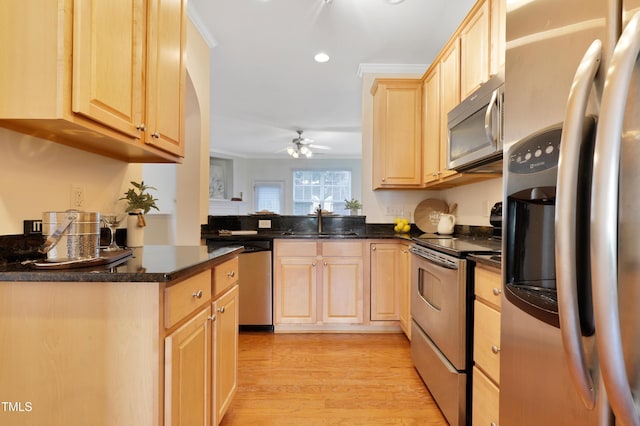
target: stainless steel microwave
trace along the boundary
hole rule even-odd
[[[503,120],[504,78],[499,74],[493,77],[457,106],[448,113],[448,149],[447,153],[448,169],[473,172],[502,172],[501,164],[503,145]]]

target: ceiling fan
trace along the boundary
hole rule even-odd
[[[330,150],[331,148],[327,146],[313,144],[313,140],[306,138],[302,136],[304,130],[295,130],[298,134],[297,138],[292,139],[293,146],[289,146],[287,149],[287,153],[294,158],[299,158],[300,156],[304,156],[308,158],[313,155],[312,148],[318,150]]]

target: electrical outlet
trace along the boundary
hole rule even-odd
[[[482,203],[482,207],[483,217],[490,217],[491,209],[492,206],[490,204],[488,200],[484,200]]]
[[[396,206],[387,206],[386,209],[386,215],[389,216],[399,216],[401,212],[401,208]]]
[[[77,185],[72,185],[71,188],[70,200],[71,202],[71,208],[75,209],[84,207],[85,198],[84,187]]]
[[[271,220],[259,220],[258,223],[258,228],[263,229],[267,228],[271,228]]]
[[[42,220],[24,220],[23,223],[23,227],[24,233],[25,235],[36,234],[41,234],[42,232],[42,224],[43,224]]]

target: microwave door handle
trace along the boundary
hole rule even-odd
[[[498,90],[495,90],[492,95],[491,100],[487,108],[485,115],[485,131],[487,139],[493,143],[493,144],[497,145],[498,141],[497,136],[494,136],[493,127],[493,122],[492,118],[494,109],[497,103],[498,95]]]
[[[618,262],[617,253],[618,231],[618,203],[621,144],[625,109],[632,76],[640,50],[640,11],[631,18],[624,30],[612,54],[605,81],[595,145],[590,227],[590,251],[592,270],[593,302],[596,331],[596,342],[602,376],[609,401],[618,422],[627,425],[640,425],[640,418],[629,383],[623,351],[618,302]]]
[[[602,42],[595,39],[586,51],[576,71],[568,98],[560,145],[556,194],[555,225],[555,242],[557,293],[560,328],[564,351],[572,381],[586,408],[593,409],[596,401],[593,379],[587,367],[585,352],[582,342],[578,303],[576,256],[576,212],[580,153],[582,146],[586,110],[590,93],[601,62]]]

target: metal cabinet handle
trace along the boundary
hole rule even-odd
[[[498,426],[498,424],[494,422],[491,422],[490,426]]]
[[[215,314],[212,315],[207,318],[210,321],[216,321],[217,318]]]
[[[498,354],[500,351],[500,347],[496,346],[497,345],[492,345],[491,349],[494,354]]]
[[[192,297],[200,299],[200,297],[201,299],[203,294],[202,290],[199,290],[197,291],[193,293],[192,292]]]
[[[501,290],[498,288],[493,288],[492,293],[493,291],[493,295],[498,296],[501,294]]]
[[[327,266],[328,265],[326,261],[323,262],[323,263],[326,268]]]
[[[218,312],[223,313],[225,312],[225,307],[223,306],[219,308],[218,311]]]
[[[145,131],[146,129],[146,127],[144,123],[138,125],[137,124],[136,129],[140,131]]]
[[[234,277],[235,275],[235,271],[231,271],[227,273],[227,276],[230,277]]]
[[[151,134],[151,137],[157,139],[161,138],[160,137],[160,134],[157,132],[155,132]]]
[[[376,251],[377,249],[378,248],[374,245],[372,248],[373,251]]]
[[[316,262],[312,262],[312,266],[315,267],[316,266]]]

